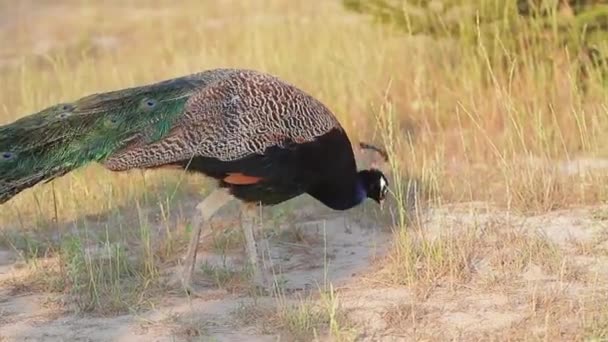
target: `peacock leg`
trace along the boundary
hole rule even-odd
[[[263,260],[260,260],[258,250],[254,233],[255,229],[261,222],[259,215],[259,206],[256,204],[248,203],[243,206],[242,215],[242,227],[245,237],[247,257],[250,264],[253,269],[253,281],[254,285],[265,289],[267,285],[267,281],[263,266]]]
[[[192,279],[201,232],[204,224],[206,224],[217,212],[221,208],[229,202],[233,198],[226,189],[216,189],[196,206],[195,216],[192,221],[192,226],[193,230],[192,234],[182,268],[177,275],[181,279],[175,279],[174,282],[181,280],[181,283],[187,291],[192,291]]]

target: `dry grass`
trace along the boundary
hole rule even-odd
[[[375,279],[383,283],[402,285],[406,285],[424,297],[429,296],[432,289],[438,287],[456,290],[461,286],[481,281],[489,289],[497,290],[504,286],[511,287],[513,280],[532,268],[534,272],[568,281],[583,281],[584,277],[579,268],[558,245],[539,233],[531,232],[507,221],[495,220],[483,222],[483,218],[481,222],[468,221],[462,222],[431,222],[412,229],[397,229],[394,234],[394,246],[388,258],[382,261],[383,266],[379,272],[380,278]],[[446,232],[437,230],[445,228]]]
[[[326,291],[321,291],[319,296],[293,299],[287,298],[283,295],[279,295],[272,305],[266,305],[254,302],[246,304],[242,303],[237,309],[232,312],[232,317],[244,326],[256,326],[263,334],[276,333],[282,338],[292,341],[320,341],[327,334],[333,341],[354,341],[360,334],[353,322],[349,320],[347,312],[342,306],[334,289],[330,288]]]
[[[177,3],[165,0],[96,2],[77,0],[54,2],[28,0],[18,4],[0,0],[0,12],[7,21],[0,26],[0,41],[6,42],[0,52],[0,122],[6,123],[55,103],[69,101],[91,93],[138,85],[217,67],[243,67],[268,71],[296,84],[329,105],[354,141],[371,139],[384,144],[389,152],[392,198],[388,210],[395,243],[376,282],[414,289],[420,301],[432,299],[438,287],[455,293],[473,287],[488,292],[524,291],[525,286],[513,280],[531,268],[539,267],[544,274],[564,282],[589,284],[591,277],[570,261],[569,252],[541,235],[527,231],[505,219],[460,224],[440,223],[434,231],[425,219],[427,209],[460,202],[483,202],[514,215],[542,215],[554,210],[601,203],[607,199],[607,173],[602,168],[568,174],[565,164],[579,158],[597,159],[605,156],[608,124],[605,91],[594,78],[585,96],[576,85],[569,57],[560,51],[550,51],[556,58],[534,61],[535,52],[510,57],[503,68],[491,63],[484,45],[461,45],[402,34],[367,22],[365,18],[346,13],[337,2],[282,1],[278,0],[209,2],[188,0]],[[81,310],[110,314],[151,307],[163,288],[162,269],[182,254],[188,232],[189,206],[184,199],[201,197],[207,181],[173,171],[110,173],[95,164],[23,193],[4,205],[0,213],[0,243],[19,251],[26,264],[26,275],[11,282],[25,289],[65,293],[69,304]],[[584,323],[567,327],[566,336],[605,338],[608,334],[606,310],[573,301],[570,295],[538,293],[525,302],[532,318],[503,329],[504,337],[520,338],[527,328],[546,322],[544,338],[555,337],[559,320],[574,310]],[[338,299],[329,297],[274,311],[275,327],[305,339],[322,328],[338,339],[351,330],[337,314]],[[391,327],[414,327],[431,309],[411,303],[394,305],[385,316]],[[240,232],[214,230],[212,248],[222,254],[243,244]],[[219,287],[238,287],[247,275],[210,267],[207,272]],[[576,254],[595,256],[595,245],[578,244]],[[302,243],[298,230],[293,230],[283,238]],[[288,220],[279,207],[275,220]],[[191,328],[185,334],[204,334],[200,328]]]

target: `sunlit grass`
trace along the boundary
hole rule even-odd
[[[366,23],[365,19],[343,12],[336,3],[329,2],[318,7],[280,1],[265,1],[252,4],[213,5],[193,2],[178,7],[162,1],[153,5],[122,8],[115,4],[103,6],[81,1],[74,9],[79,15],[62,24],[83,35],[74,41],[66,38],[65,45],[51,45],[41,56],[24,49],[34,43],[14,38],[8,50],[20,58],[16,65],[3,69],[3,84],[11,84],[0,95],[0,117],[7,122],[55,103],[74,99],[90,93],[143,84],[217,67],[240,67],[257,69],[275,74],[301,87],[328,104],[346,128],[353,141],[378,135],[374,117],[389,98],[394,114],[392,139],[397,147],[392,154],[407,166],[408,173],[432,179],[438,196],[448,201],[490,200],[524,209],[535,207],[545,211],[553,205],[533,203],[518,187],[537,188],[542,202],[563,195],[550,184],[537,184],[523,160],[533,158],[550,165],[553,159],[566,160],[581,154],[592,157],[602,152],[603,132],[608,125],[602,95],[599,91],[583,99],[572,79],[567,56],[542,64],[529,64],[525,55],[509,61],[518,71],[499,69],[488,61],[486,46],[464,46],[413,38]],[[118,203],[125,202],[127,194],[142,191],[141,183],[132,183],[140,174],[133,171],[130,176],[115,175],[94,167],[68,176],[55,184],[54,200],[48,184],[22,195],[7,205],[30,213],[32,200],[41,202],[44,216],[52,209],[63,215],[77,197],[82,211],[95,211],[101,199],[110,197]],[[565,205],[599,201],[605,198],[599,175],[559,200]],[[85,17],[118,16],[115,24],[95,25]],[[36,27],[57,27],[55,20],[42,18]],[[32,39],[35,33],[27,28],[24,21],[19,33]],[[230,15],[221,14],[224,6],[230,6]],[[561,178],[543,171],[541,177]]]

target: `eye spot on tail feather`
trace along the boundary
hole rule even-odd
[[[14,158],[15,154],[11,152],[0,152],[0,160],[6,161],[11,160]]]
[[[228,173],[228,174],[223,180],[224,182],[235,185],[248,185],[255,184],[261,181],[263,178],[260,177],[250,176],[240,173]]]
[[[150,110],[156,107],[157,103],[158,103],[156,99],[148,98],[142,100],[142,105],[146,110]]]

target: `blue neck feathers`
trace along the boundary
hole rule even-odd
[[[326,185],[320,186],[313,190],[308,192],[312,196],[327,206],[335,210],[347,210],[363,202],[367,196],[366,190],[361,178],[356,177],[354,182],[348,185]]]

